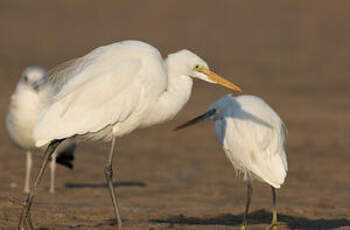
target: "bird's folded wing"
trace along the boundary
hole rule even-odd
[[[75,76],[71,77],[53,101],[42,113],[34,130],[34,138],[38,147],[48,143],[52,140],[65,138],[90,132],[96,132],[108,125],[125,120],[138,105],[143,87],[139,78],[141,66],[141,62],[137,60],[125,60],[118,63],[113,67],[113,71],[109,70],[91,71],[82,71]]]
[[[65,84],[68,80],[69,78],[80,65],[81,62],[83,62],[83,58],[77,58],[65,62],[56,66],[53,68],[49,70],[49,77],[51,82],[55,88],[55,89],[59,91]]]
[[[277,125],[281,125],[281,123],[275,124],[270,123],[271,127],[249,120],[229,120],[233,123],[229,127],[233,130],[227,131],[227,138],[226,136],[223,148],[230,154],[228,157],[233,159],[237,164],[241,165],[260,178],[271,185],[277,188],[283,183],[285,178],[287,169],[286,158],[284,148],[284,136],[281,136],[281,131]]]

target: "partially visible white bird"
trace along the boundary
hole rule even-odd
[[[25,193],[29,193],[30,176],[32,165],[32,152],[40,150],[35,146],[35,142],[33,138],[33,131],[40,114],[49,103],[52,98],[56,93],[56,89],[50,81],[47,71],[41,67],[32,66],[25,69],[21,76],[21,77],[11,98],[6,119],[6,125],[8,133],[13,142],[19,147],[26,150],[26,172],[24,190]],[[67,143],[57,150],[59,155],[57,161],[70,168],[74,167],[70,162],[73,158],[73,154],[75,147],[75,143]],[[50,165],[51,169],[50,193],[54,193],[55,189],[55,183],[56,153],[52,155],[52,160]],[[64,157],[65,161],[61,161]]]
[[[215,124],[215,132],[217,139],[223,148],[226,155],[231,162],[236,172],[241,173],[248,185],[247,200],[242,227],[242,229],[247,229],[247,216],[250,202],[253,190],[251,183],[255,178],[268,184],[271,186],[273,195],[273,217],[270,229],[277,229],[277,214],[275,206],[276,200],[275,188],[279,188],[284,182],[287,172],[287,159],[285,151],[285,127],[283,122],[274,110],[262,99],[255,96],[245,95],[234,97],[230,95],[226,95],[212,104],[206,113],[176,128],[178,130],[205,120],[212,119]]]
[[[56,68],[56,72],[50,75],[65,75],[66,82],[62,84],[62,88],[42,114],[34,130],[34,138],[37,146],[49,144],[41,170],[34,184],[33,191],[29,195],[19,222],[19,229],[23,228],[25,220],[28,216],[35,190],[45,169],[48,158],[62,140],[72,138],[87,140],[96,140],[111,141],[111,148],[105,168],[105,174],[119,228],[123,228],[119,211],[117,199],[112,182],[112,162],[116,138],[127,134],[139,128],[143,128],[170,120],[181,110],[188,100],[191,94],[193,78],[198,78],[211,83],[216,83],[240,92],[240,88],[209,70],[207,64],[195,54],[187,50],[182,50],[172,54],[164,61],[157,49],[146,43],[138,41],[124,41],[100,47],[84,56],[62,64]]]

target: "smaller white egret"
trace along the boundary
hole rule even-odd
[[[243,219],[242,230],[247,228],[247,216],[253,190],[251,183],[255,178],[270,185],[272,189],[273,199],[273,219],[269,229],[277,229],[276,195],[275,189],[280,187],[284,182],[287,172],[287,159],[284,147],[285,143],[285,127],[283,122],[274,110],[262,99],[255,96],[245,95],[234,97],[230,95],[226,95],[212,104],[206,113],[176,128],[178,130],[205,120],[212,119],[215,124],[214,126],[217,139],[223,148],[226,155],[231,162],[236,172],[241,173],[248,186],[246,207]]]
[[[30,176],[32,167],[32,152],[40,150],[35,146],[35,142],[33,138],[33,130],[41,112],[50,101],[55,94],[56,91],[53,85],[50,83],[47,71],[41,67],[33,66],[25,69],[22,74],[20,79],[13,94],[12,94],[6,118],[6,127],[9,135],[14,144],[23,149],[26,150],[26,170],[24,190],[25,193],[29,193]],[[73,159],[73,154],[75,147],[74,143],[67,142],[57,150],[58,156],[56,161],[70,168],[74,167],[69,161]],[[54,194],[55,188],[55,179],[56,157],[56,153],[54,153],[50,164],[51,170],[50,192]]]

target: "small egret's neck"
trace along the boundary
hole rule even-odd
[[[157,124],[173,119],[177,115],[187,102],[189,99],[191,94],[193,82],[192,78],[184,75],[175,74],[170,72],[168,75],[168,87],[166,91],[160,96],[155,104],[154,104],[149,116],[148,117],[146,126]]]

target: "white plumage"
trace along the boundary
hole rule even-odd
[[[234,97],[228,95],[213,103],[208,110],[216,109],[216,113],[212,118],[215,122],[215,132],[218,140],[235,169],[243,173],[245,179],[250,180],[257,178],[267,183],[276,188],[280,188],[283,183],[287,173],[287,163],[286,154],[284,149],[285,135],[285,128],[283,123],[279,116],[259,97],[245,95]]]
[[[92,138],[96,136],[100,139],[110,140],[112,135],[121,136],[126,134],[139,127],[145,127],[159,121],[169,119],[165,111],[154,123],[152,119],[152,108],[161,95],[170,93],[168,87],[168,79],[165,66],[158,50],[147,44],[135,41],[127,41],[112,44],[98,48],[74,63],[75,67],[70,67],[73,71],[67,74],[67,82],[39,121],[34,134],[38,146],[43,145],[54,139],[60,139],[76,135],[83,135],[89,133],[88,136]],[[190,95],[190,90],[177,93],[183,100],[179,109],[186,103]],[[100,135],[95,133],[111,125],[111,132]],[[189,77],[178,88],[185,84],[189,90],[193,84]],[[193,55],[193,62],[201,64],[206,66],[205,62]],[[188,71],[192,71],[193,66],[189,66]],[[156,108],[163,111],[169,108]],[[175,76],[180,78],[183,76]]]
[[[24,70],[13,94],[12,94],[6,118],[6,127],[9,135],[13,142],[19,147],[27,151],[26,153],[27,157],[25,183],[24,190],[27,194],[29,191],[29,186],[32,163],[32,152],[37,152],[39,149],[35,146],[35,142],[33,138],[33,131],[40,114],[43,110],[50,102],[52,98],[56,93],[57,90],[49,80],[48,72],[43,68],[33,66],[35,67],[29,67]],[[56,154],[54,154],[53,159],[50,165],[51,167],[51,175],[50,192],[54,193],[55,165]],[[72,143],[66,143],[62,148],[58,149],[58,154],[74,151],[75,145]]]
[[[47,108],[42,113],[34,130],[34,138],[38,147],[51,143],[46,156],[50,155],[51,147],[54,148],[62,139],[71,138],[86,140],[94,140],[113,141],[105,170],[106,179],[108,184],[119,226],[121,229],[121,221],[117,201],[112,183],[112,159],[114,151],[115,138],[125,135],[139,128],[143,128],[170,120],[180,111],[191,95],[192,85],[192,78],[198,78],[211,83],[216,83],[235,90],[240,91],[239,87],[211,72],[205,62],[195,54],[187,50],[182,50],[169,55],[165,62],[157,49],[146,43],[138,41],[123,41],[97,48],[85,56],[64,63],[50,72],[51,76],[64,76],[64,81],[59,84],[62,88]],[[28,199],[25,215],[29,212],[32,197]],[[24,220],[18,225],[23,226]],[[45,159],[43,169],[45,168]],[[38,180],[41,176],[39,173]]]
[[[35,143],[32,134],[36,123],[41,111],[43,110],[55,93],[54,87],[48,83],[48,78],[47,71],[40,67],[29,67],[24,70],[13,94],[12,94],[6,119],[7,128],[10,136],[16,145],[28,150],[35,149]]]
[[[255,96],[245,95],[234,97],[230,95],[226,95],[209,106],[208,112],[178,127],[180,129],[204,120],[209,119],[214,121],[215,134],[227,157],[231,162],[237,172],[243,175],[244,179],[248,182],[248,199],[242,229],[245,229],[247,224],[246,220],[252,192],[251,182],[256,178],[272,186],[274,202],[274,215],[272,224],[270,228],[275,230],[277,221],[277,215],[275,209],[275,188],[279,188],[284,183],[288,168],[287,163],[287,159],[284,147],[285,145],[285,127],[283,122],[274,110],[262,99]]]

